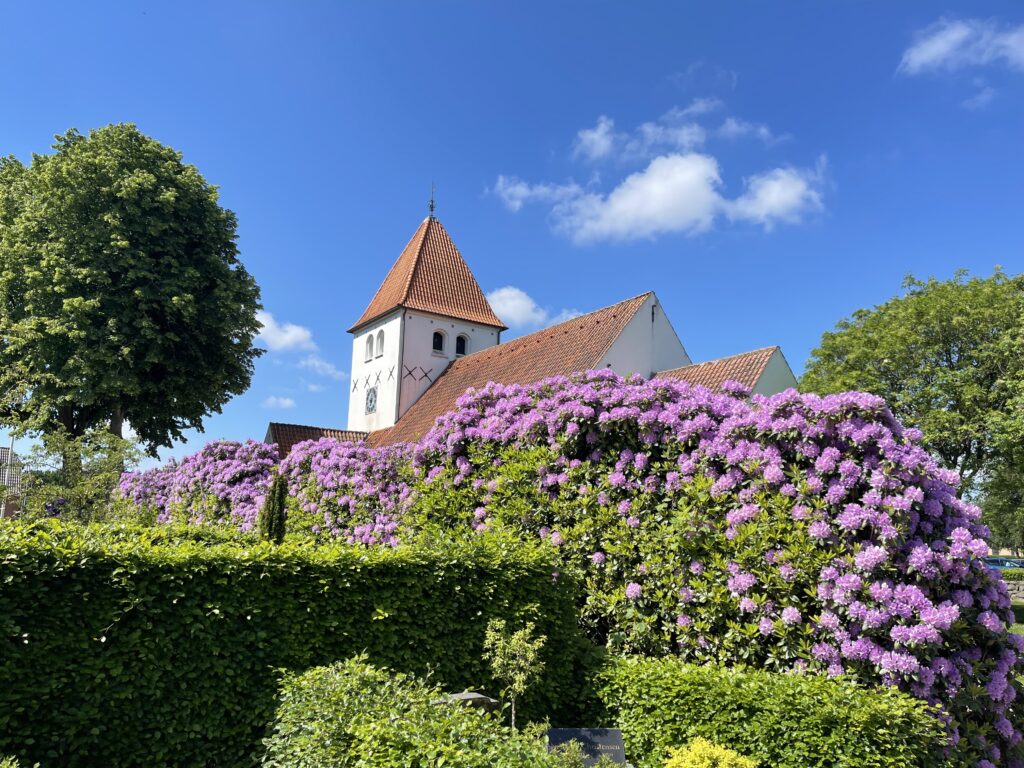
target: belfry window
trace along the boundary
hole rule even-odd
[[[366,342],[365,361],[369,362],[372,360],[374,352],[374,340],[372,332],[371,334],[367,336]]]
[[[456,357],[465,356],[468,352],[468,337],[460,334],[456,339]]]
[[[377,334],[376,349],[376,357],[380,357],[383,355],[384,347],[384,331],[380,330]]]
[[[432,338],[432,348],[434,352],[443,353],[445,350],[445,334],[441,331],[434,331]]]

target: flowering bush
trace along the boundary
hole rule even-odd
[[[287,530],[305,530],[327,537],[343,537],[351,543],[397,545],[399,520],[410,499],[410,452],[405,446],[371,449],[364,444],[324,438],[297,444],[280,465],[280,473],[287,478],[292,507]],[[226,523],[250,531],[271,484],[272,471],[278,463],[276,447],[250,440],[243,443],[225,440],[208,444],[199,452],[160,468],[124,474],[114,495],[138,507],[152,511],[158,522]]]
[[[329,438],[306,441],[295,446],[281,464],[281,474],[288,478],[290,495],[294,497],[312,532],[344,537],[349,543],[397,545],[398,541],[397,531],[402,513],[408,505],[411,491],[406,481],[409,476],[409,450],[403,446],[373,449],[362,443],[344,442]]]
[[[688,661],[754,665],[777,670],[805,670],[892,685],[943,708],[955,754],[979,767],[1024,765],[1016,700],[1024,639],[1007,633],[1013,618],[1006,586],[980,559],[988,549],[977,509],[956,497],[956,473],[940,469],[920,444],[920,433],[897,424],[882,399],[867,394],[750,396],[738,386],[720,394],[674,381],[625,379],[603,370],[511,387],[493,384],[463,396],[413,450],[411,478],[407,448],[376,449],[328,440],[299,445],[282,465],[299,507],[321,531],[363,544],[395,544],[403,534],[440,528],[460,536],[504,528],[549,543],[565,568],[579,572],[586,588],[580,616],[591,637],[620,651],[659,655],[673,653]],[[174,507],[182,480],[143,475],[122,483],[122,494]],[[216,488],[208,498],[235,503],[223,474],[198,462],[185,489]],[[236,472],[245,486],[240,501],[263,492],[270,466]]]
[[[513,527],[544,539],[559,551],[562,562],[583,571],[588,593],[581,617],[593,636],[620,650],[659,655],[672,652],[685,659],[813,671],[893,685],[946,709],[945,719],[958,755],[980,767],[1022,764],[1021,733],[1014,723],[1023,640],[1007,631],[1013,617],[1005,584],[981,560],[987,549],[978,509],[956,497],[956,474],[939,468],[919,443],[920,433],[899,426],[880,397],[855,393],[823,397],[789,391],[772,397],[750,396],[736,387],[722,394],[668,380],[623,379],[610,372],[593,372],[526,385],[494,385],[468,392],[422,441],[414,459],[423,482],[416,514],[452,527]]]
[[[171,462],[167,465],[142,472],[124,473],[114,495],[155,513],[157,521],[162,523],[177,519],[199,524],[226,521],[244,530],[252,529],[270,484],[272,470],[278,462],[277,447],[252,440],[242,442],[223,440],[208,444],[198,452],[182,459],[180,463]]]

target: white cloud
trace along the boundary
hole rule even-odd
[[[257,312],[257,320],[262,327],[256,339],[263,341],[271,351],[312,350],[317,349],[312,337],[312,333],[308,328],[292,323],[279,324],[270,313],[262,310]]]
[[[664,150],[688,151],[702,145],[706,138],[706,132],[701,126],[694,123],[675,124],[664,119],[657,122],[647,122],[640,125],[631,137],[625,141],[622,152],[624,159],[648,159]]]
[[[904,52],[898,71],[908,75],[916,75],[924,72],[942,70],[951,71],[964,68],[1000,64],[1019,70],[1024,70],[1024,25],[1014,26],[1000,25],[993,20],[944,18],[915,33],[913,44]]]
[[[980,80],[975,80],[975,86],[977,89],[976,93],[961,102],[961,106],[969,110],[974,110],[981,109],[988,105],[994,98],[996,94],[995,89]]]
[[[295,407],[296,403],[292,398],[275,396],[269,396],[262,403],[262,407],[269,409],[290,409]]]
[[[335,366],[318,355],[312,354],[302,359],[299,363],[299,367],[309,370],[319,375],[337,380],[344,380],[348,375]]]
[[[585,314],[576,308],[570,309],[564,308],[556,314],[552,316],[546,324],[548,326],[553,326],[580,316]]]
[[[646,160],[665,151],[687,151],[702,145],[707,137],[704,128],[690,119],[693,115],[703,114],[718,108],[720,102],[714,99],[698,99],[685,108],[674,107],[655,121],[644,122],[631,132],[615,132],[613,120],[606,116],[599,116],[595,127],[578,130],[573,146],[572,157],[593,161],[603,160],[613,156],[617,159],[629,161]],[[541,194],[550,194],[551,190],[542,190]],[[559,187],[560,191],[564,194],[565,187]]]
[[[790,137],[786,135],[776,136],[767,125],[745,121],[732,117],[727,117],[717,131],[718,135],[724,138],[733,140],[752,135],[767,145],[773,145]]]
[[[632,174],[606,196],[591,193],[580,196],[568,204],[557,207],[554,212],[559,227],[578,242],[638,239],[669,232],[696,232],[711,228],[720,204],[720,197],[717,191],[720,181],[717,161],[710,156],[691,153],[657,157],[642,171]]]
[[[629,175],[607,195],[580,190],[575,196],[557,202],[551,207],[556,228],[578,243],[601,241],[624,241],[648,238],[670,233],[696,234],[711,229],[719,218],[756,223],[769,230],[778,222],[797,223],[808,214],[823,209],[821,189],[824,181],[824,158],[815,169],[777,168],[746,178],[744,194],[734,199],[726,198],[721,192],[722,182],[718,162],[714,157],[699,153],[674,153],[655,158],[642,170]],[[507,302],[525,319],[535,310],[520,297],[511,293],[498,299]]]
[[[613,119],[601,114],[594,127],[578,131],[573,144],[572,156],[593,161],[612,159],[627,163],[641,162],[646,166],[629,174],[608,192],[601,192],[601,178],[596,173],[584,187],[572,180],[563,184],[544,182],[534,184],[514,176],[499,175],[492,190],[510,211],[520,211],[525,204],[538,203],[549,207],[554,227],[578,243],[652,238],[669,233],[695,234],[711,229],[720,220],[755,223],[769,230],[778,222],[798,223],[808,214],[823,209],[824,160],[815,168],[774,167],[745,179],[743,193],[734,198],[725,197],[718,159],[703,149],[709,131],[694,119],[724,108],[720,99],[700,98],[685,107],[675,107],[654,120],[642,123],[630,132],[616,131]],[[507,286],[495,292],[491,302],[510,325],[539,325],[556,317],[516,287]],[[767,146],[790,138],[785,134],[775,134],[768,126],[727,116],[712,135],[727,139],[754,136]]]
[[[816,169],[810,171],[792,168],[779,168],[746,179],[746,191],[738,198],[726,204],[726,213],[729,218],[749,221],[760,224],[769,230],[778,222],[798,223],[806,214],[822,210],[823,206],[819,189],[824,175],[825,161],[822,157]]]
[[[492,192],[499,197],[508,209],[514,212],[520,210],[525,203],[532,202],[539,202],[556,203],[573,197],[581,193],[582,189],[573,182],[563,185],[545,183],[532,185],[516,177],[499,175]]]
[[[321,392],[325,390],[325,386],[321,384],[315,383],[308,383],[305,385],[307,391],[313,393],[317,393]]]
[[[537,304],[535,300],[517,286],[505,286],[487,293],[487,300],[500,319],[512,328],[537,328],[555,324],[583,314],[574,309],[563,309],[554,314]]]
[[[723,106],[723,102],[717,98],[711,97],[709,98],[695,98],[686,108],[673,108],[669,114],[681,117],[686,117],[694,115],[703,115],[718,110]]]
[[[614,122],[611,118],[602,115],[598,119],[594,128],[582,129],[578,131],[573,150],[573,157],[581,156],[590,160],[599,160],[610,154],[615,143]]]

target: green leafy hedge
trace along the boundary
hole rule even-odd
[[[613,661],[602,671],[598,691],[611,717],[623,731],[627,755],[641,768],[660,767],[673,746],[684,745],[698,736],[727,746],[771,768],[925,768],[947,764],[942,755],[945,738],[941,725],[923,702],[892,689],[865,689],[851,682],[809,675],[688,665],[676,659],[623,658]]]
[[[500,716],[455,703],[444,703],[441,689],[415,678],[369,665],[362,657],[285,678],[282,698],[263,763],[264,768],[430,768],[563,768],[567,761],[548,753],[543,739],[537,733],[514,733],[504,725]]]
[[[482,642],[488,620],[501,617],[516,625],[532,619],[545,637],[545,677],[523,701],[524,715],[572,722],[579,699],[580,660],[587,657],[575,623],[574,587],[568,577],[553,578],[550,554],[488,535],[477,542],[369,550],[336,545],[309,549],[289,543],[276,547],[247,538],[189,530],[80,527],[49,523],[26,525],[2,523],[0,535],[0,752],[62,766],[252,766],[274,711],[280,668],[302,670],[366,652],[371,660],[403,672],[432,673],[432,681],[453,691],[471,687],[496,692],[482,659]]]
[[[1013,581],[1024,581],[1024,568],[1008,568],[1000,570],[1000,574],[1004,580],[1008,582]]]

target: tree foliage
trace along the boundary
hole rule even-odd
[[[525,693],[529,684],[542,672],[544,664],[540,659],[540,652],[546,640],[544,636],[534,637],[535,625],[529,621],[522,629],[513,632],[506,628],[506,622],[502,619],[494,619],[488,624],[484,639],[484,658],[490,662],[494,677],[505,684],[505,694],[509,698],[511,710],[511,728],[516,730],[516,700]]]
[[[251,343],[259,329],[255,314],[260,307],[258,286],[237,259],[235,214],[219,205],[217,190],[174,150],[142,134],[133,124],[108,125],[84,135],[72,130],[56,137],[53,155],[34,155],[29,166],[12,157],[0,159],[0,389],[3,421],[21,431],[55,432],[59,427],[72,439],[106,423],[117,436],[126,418],[150,452],[179,438],[185,429],[202,427],[203,419],[248,387],[258,353]]]
[[[91,429],[84,436],[72,438],[59,431],[43,436],[42,440],[33,446],[24,463],[23,491],[25,512],[31,517],[54,517],[84,521],[98,520],[107,517],[113,502],[111,496],[125,468],[135,466],[140,454],[132,443],[100,429]]]
[[[926,447],[963,478],[963,491],[977,487],[984,474],[992,471],[1010,447],[1024,438],[1024,275],[1010,277],[998,269],[989,278],[969,277],[963,270],[948,281],[905,279],[906,293],[872,309],[862,309],[837,324],[835,331],[824,333],[820,346],[813,351],[801,381],[802,390],[825,394],[853,390],[866,391],[884,397],[899,420],[923,430]]]
[[[983,521],[989,526],[992,532],[992,542],[996,547],[1009,549],[1017,554],[1024,552],[1024,456],[1016,455],[1001,463],[985,480],[982,490]]]

